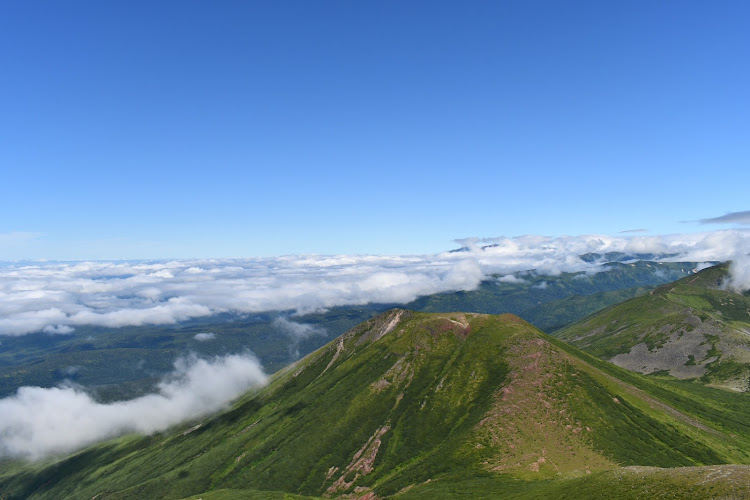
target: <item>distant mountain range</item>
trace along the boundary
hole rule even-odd
[[[406,308],[427,312],[437,312],[454,310],[492,314],[512,313],[521,317],[546,332],[555,331],[602,308],[646,292],[652,287],[690,275],[696,270],[697,263],[681,262],[671,263],[643,261],[625,263],[612,261],[601,265],[597,272],[566,272],[555,275],[547,275],[531,270],[504,276],[493,276],[482,282],[477,290],[436,294],[423,297],[405,305]]]
[[[292,317],[292,311],[275,311],[243,316],[225,314],[173,325],[112,328],[80,326],[70,335],[30,334],[25,336],[0,338],[0,398],[12,394],[21,386],[53,387],[67,379],[87,388],[103,401],[131,398],[151,391],[161,378],[172,370],[175,359],[188,353],[209,356],[252,350],[268,372],[272,373],[321,346],[349,329],[383,311],[396,306],[426,312],[459,311],[496,314],[514,313],[546,332],[553,332],[605,307],[648,292],[655,286],[691,275],[697,263],[661,263],[645,261],[628,262],[635,256],[620,254],[606,254],[613,262],[602,264],[595,273],[566,273],[550,276],[531,270],[504,276],[490,276],[475,290],[428,295],[407,304],[371,304],[360,306],[333,307],[326,311]],[[315,326],[307,335],[297,336],[287,329],[279,328],[279,317],[294,323]]]

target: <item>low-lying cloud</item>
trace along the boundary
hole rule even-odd
[[[527,284],[528,282],[522,278],[518,277],[513,274],[508,274],[497,278],[497,281],[502,283],[517,284]]]
[[[750,255],[743,252],[735,256],[732,260],[729,270],[729,277],[726,284],[729,289],[742,293],[743,292],[750,289]]]
[[[203,332],[201,333],[197,333],[194,337],[194,339],[200,342],[203,342],[215,339],[216,336],[214,332]]]
[[[170,324],[221,313],[254,313],[273,310],[308,312],[336,306],[372,303],[406,303],[421,296],[435,293],[474,289],[491,274],[509,275],[521,271],[535,269],[540,274],[556,275],[562,272],[598,272],[602,263],[582,261],[579,256],[584,254],[615,252],[670,255],[662,260],[702,262],[727,260],[750,253],[750,230],[728,230],[692,234],[661,236],[603,236],[599,235],[554,237],[534,236],[463,239],[459,241],[466,251],[424,255],[390,256],[312,255],[241,259],[217,259],[141,262],[96,262],[13,264],[0,266],[0,335],[17,335],[45,331],[51,334],[67,334],[83,324],[111,327]],[[733,265],[733,275],[742,276],[742,268]],[[736,278],[737,286],[746,286],[746,280]]]
[[[325,329],[317,326],[291,321],[284,317],[280,317],[273,321],[274,327],[286,334],[290,338],[291,342],[289,348],[290,356],[295,359],[300,358],[299,343],[303,340],[315,335],[320,336],[326,336],[327,332]]]
[[[74,451],[98,441],[131,432],[149,434],[164,430],[183,421],[208,415],[224,407],[251,387],[266,383],[266,376],[254,355],[227,355],[209,360],[192,357],[179,359],[175,364],[175,370],[158,385],[158,392],[130,400],[106,404],[96,402],[82,389],[70,385],[56,388],[20,387],[15,395],[0,400],[0,456],[34,460]]]
[[[61,334],[63,335],[72,333],[75,329],[72,327],[65,325],[61,325],[48,325],[44,327],[43,332],[50,334]]]

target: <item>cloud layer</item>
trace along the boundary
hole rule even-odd
[[[96,403],[86,392],[73,386],[52,388],[21,387],[14,396],[0,400],[0,456],[35,460],[49,456],[71,452],[101,440],[130,432],[154,433],[186,420],[208,415],[222,408],[254,385],[265,384],[266,377],[259,363],[252,355],[228,355],[210,360],[187,358],[177,360],[173,373],[159,384],[158,392],[131,400],[107,404]]]
[[[440,292],[475,289],[488,274],[505,274],[532,269],[548,274],[570,271],[597,272],[600,264],[582,261],[578,255],[610,252],[675,254],[668,259],[701,262],[738,258],[750,252],[750,231],[728,230],[692,234],[664,236],[584,236],[556,237],[533,236],[459,240],[467,251],[425,255],[399,256],[288,256],[271,258],[145,262],[99,262],[16,264],[0,265],[0,335],[18,335],[43,331],[53,334],[65,334],[81,324],[114,327],[130,325],[167,324],[220,313],[251,313],[270,310],[294,310],[302,312],[337,306],[371,303],[404,303],[424,295]],[[748,283],[738,278],[737,287],[745,287]],[[733,272],[739,277],[743,271],[735,265]]]

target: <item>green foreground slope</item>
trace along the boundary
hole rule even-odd
[[[722,288],[727,276],[727,265],[720,265],[703,270],[697,274],[660,287],[645,295],[604,310],[556,333],[558,337],[590,353],[628,369],[642,373],[667,374],[680,379],[695,379],[704,383],[740,391],[750,390],[750,297]]]
[[[181,498],[200,495],[211,499],[261,495],[283,499],[283,492],[312,496],[445,497],[456,487],[475,498],[503,494],[521,498],[560,495],[577,484],[592,497],[621,466],[690,467],[750,462],[750,428],[746,422],[750,401],[742,395],[710,390],[699,394],[622,370],[548,336],[513,315],[429,314],[392,309],[359,326],[276,375],[270,386],[248,395],[223,414],[169,432],[147,437],[131,436],[101,444],[57,462],[31,465],[8,464],[0,477],[0,498]],[[653,479],[628,476],[636,493],[638,480],[656,484],[665,479],[654,472]]]

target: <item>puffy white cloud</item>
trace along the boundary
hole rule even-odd
[[[512,274],[508,274],[497,278],[498,282],[514,284],[526,284],[529,282]]]
[[[744,252],[739,252],[731,261],[729,278],[726,284],[729,289],[739,292],[743,292],[750,289],[750,255]]]
[[[51,334],[63,334],[63,335],[72,333],[75,329],[72,327],[65,325],[49,325],[44,327],[43,332]]]
[[[616,252],[674,255],[663,260],[702,262],[740,258],[750,252],[750,232],[746,230],[727,230],[690,234],[659,236],[612,236],[596,235],[555,237],[529,236],[460,240],[466,251],[424,255],[386,256],[326,256],[312,255],[241,259],[213,259],[145,262],[98,262],[11,264],[0,267],[0,335],[16,335],[44,331],[60,333],[80,325],[118,326],[172,323],[219,313],[252,313],[270,310],[313,311],[335,306],[371,303],[404,303],[426,294],[474,289],[490,274],[500,274],[510,283],[512,273],[533,269],[539,274],[555,275],[564,272],[602,270],[599,263],[585,262],[578,257],[582,254]],[[733,274],[740,275],[743,270],[733,265]]]
[[[0,400],[0,457],[14,457],[34,460],[58,454],[68,453],[104,439],[131,432],[148,434],[164,430],[183,421],[208,415],[224,407],[251,387],[266,383],[266,376],[254,356],[244,354],[211,359],[185,358],[176,361],[174,372],[159,384],[158,392],[130,400],[106,404],[97,403],[86,392],[72,385],[54,388],[20,387],[15,395]]]
[[[216,335],[212,332],[203,332],[195,335],[194,338],[195,339],[201,342],[203,342],[215,339]]]

